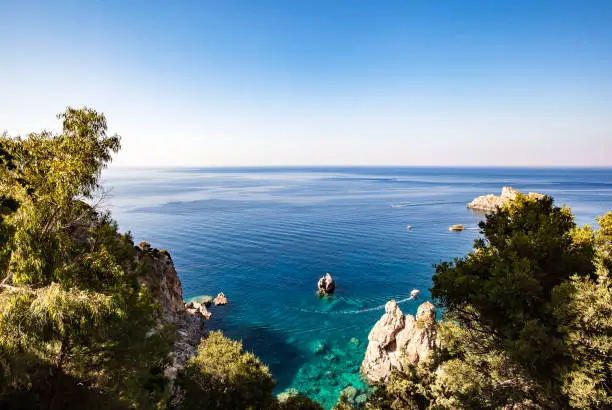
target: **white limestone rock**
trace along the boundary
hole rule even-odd
[[[435,307],[430,302],[426,302],[419,306],[416,317],[409,315],[404,316],[394,300],[386,304],[386,312],[374,326],[368,338],[369,342],[364,359],[361,366],[361,373],[369,384],[384,380],[390,376],[393,369],[402,370],[406,362],[416,364],[427,358],[436,347],[437,331]]]

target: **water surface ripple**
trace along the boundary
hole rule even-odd
[[[207,323],[210,329],[223,329],[226,335],[243,340],[245,347],[260,356],[270,367],[277,381],[277,392],[293,386],[331,408],[340,390],[349,385],[364,388],[359,379],[359,366],[367,344],[367,334],[389,299],[401,300],[401,309],[407,313],[415,313],[417,306],[429,297],[433,264],[468,253],[478,233],[477,224],[481,216],[466,209],[464,205],[476,196],[492,192],[498,193],[503,185],[553,195],[557,201],[573,208],[579,224],[595,222],[593,218],[612,208],[612,169],[390,168],[320,168],[114,169],[104,172],[105,185],[113,190],[109,205],[122,230],[132,230],[136,241],[144,240],[171,252],[182,281],[185,299],[224,291],[231,302],[228,306],[211,308],[214,317]],[[320,299],[315,295],[316,281],[326,272],[332,273],[338,283],[334,297]],[[459,222],[469,229],[462,232],[449,232],[447,227]],[[416,288],[422,292],[416,300],[408,300],[410,291]]]

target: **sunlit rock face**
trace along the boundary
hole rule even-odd
[[[436,347],[437,328],[435,319],[436,315],[435,307],[430,302],[426,302],[419,306],[416,316],[408,315],[403,315],[397,303],[392,300],[385,305],[385,313],[372,329],[368,337],[369,342],[364,359],[361,366],[361,374],[370,384],[387,379],[391,374],[393,369],[402,370],[405,362],[415,364],[427,358]]]
[[[143,242],[136,249],[136,260],[143,268],[143,273],[138,280],[149,289],[161,308],[162,316],[156,328],[151,329],[150,333],[161,330],[165,325],[172,324],[176,329],[176,337],[173,348],[169,355],[168,365],[164,368],[164,374],[173,382],[179,371],[183,368],[187,360],[197,353],[197,346],[204,335],[204,320],[211,316],[204,304],[190,302],[185,304],[182,294],[182,286],[171,257],[167,251],[152,248],[148,243]],[[171,382],[171,389],[175,388]]]
[[[325,277],[320,278],[318,282],[318,291],[319,295],[328,295],[333,293],[335,289],[335,283],[333,279],[329,273],[326,273]]]

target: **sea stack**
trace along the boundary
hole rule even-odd
[[[318,282],[318,291],[319,295],[328,295],[333,293],[335,289],[335,283],[333,279],[329,273],[326,273],[325,277],[320,278]]]
[[[499,196],[492,194],[484,195],[478,197],[466,205],[468,208],[488,212],[493,212],[510,202],[514,201],[521,192],[510,187],[504,186]],[[525,197],[536,199],[540,199],[544,197],[544,194],[529,192]]]
[[[374,383],[386,380],[391,374],[394,369],[403,370],[406,363],[416,364],[428,357],[436,347],[437,332],[436,311],[432,303],[426,302],[420,305],[417,311],[416,317],[409,315],[403,315],[396,302],[392,300],[385,305],[385,313],[372,329],[368,337],[369,342],[361,368],[361,373],[368,383]]]

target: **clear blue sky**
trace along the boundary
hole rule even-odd
[[[612,0],[400,1],[279,0],[275,1],[131,1],[0,1],[0,129],[13,134],[58,127],[54,115],[68,105],[93,107],[107,114],[110,130],[122,134],[124,147],[115,164],[124,165],[612,165]]]

